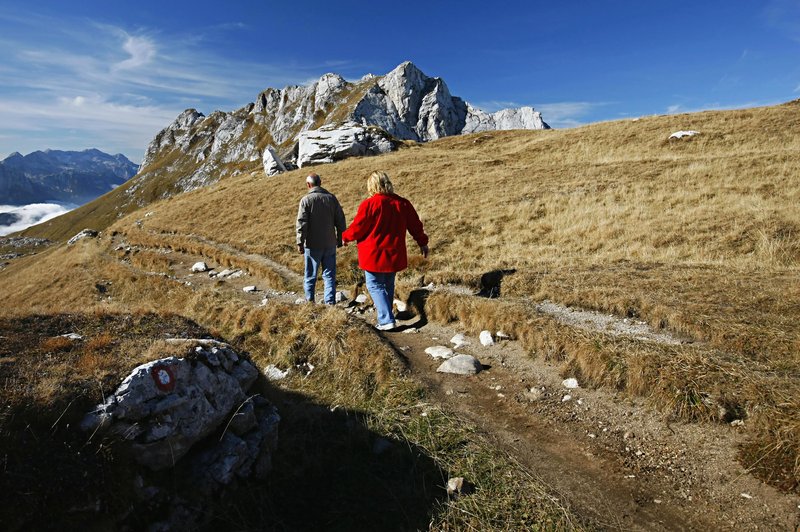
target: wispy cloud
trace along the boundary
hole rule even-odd
[[[124,51],[130,54],[130,57],[113,66],[114,70],[137,69],[147,65],[152,61],[156,54],[156,45],[152,40],[146,37],[127,35],[124,43],[122,47]]]
[[[139,160],[151,138],[186,108],[193,107],[207,114],[217,109],[232,110],[250,102],[264,88],[298,84],[319,75],[319,67],[259,63],[222,57],[204,35],[218,35],[226,31],[242,31],[242,23],[223,24],[193,32],[188,27],[186,35],[164,36],[151,29],[130,29],[84,20],[56,21],[40,15],[23,18],[0,12],[0,75],[4,79],[0,89],[0,154],[15,151],[26,152],[44,148],[81,149],[96,147],[105,151],[124,153],[133,160]]]
[[[554,127],[559,128],[576,127],[584,124],[590,121],[589,116],[600,108],[611,105],[611,102],[559,102],[540,104],[537,109],[542,112],[542,116],[547,123]]]

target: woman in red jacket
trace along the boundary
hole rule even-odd
[[[377,311],[379,330],[390,330],[396,327],[395,319],[392,310],[396,272],[407,268],[406,231],[410,233],[419,246],[424,258],[428,255],[428,237],[423,230],[423,226],[414,208],[410,202],[394,193],[393,186],[387,174],[376,171],[369,176],[367,182],[367,190],[370,197],[360,204],[356,216],[350,225],[342,234],[343,243],[357,241],[359,266],[365,271],[366,285]]]

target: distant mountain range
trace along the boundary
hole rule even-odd
[[[96,149],[88,149],[83,151],[68,151],[52,150],[36,151],[25,156],[16,152],[0,162],[0,204],[15,205],[50,202],[82,204],[108,192],[115,187],[123,183],[136,174],[139,167],[121,154],[110,155]]]

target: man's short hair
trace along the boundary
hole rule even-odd
[[[321,178],[318,174],[314,173],[307,175],[306,182],[309,184],[313,186],[320,186],[321,184]]]

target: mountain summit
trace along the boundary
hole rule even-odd
[[[194,109],[186,110],[156,136],[147,148],[137,179],[143,182],[157,176],[170,177],[171,184],[161,194],[166,195],[207,185],[225,176],[240,173],[245,167],[261,163],[268,174],[311,163],[328,162],[350,156],[382,153],[395,148],[403,140],[423,142],[447,136],[497,129],[550,129],[539,113],[530,107],[504,110],[489,114],[452,95],[442,78],[426,76],[414,63],[406,61],[384,76],[367,75],[353,83],[331,72],[308,86],[290,86],[280,89],[269,88],[260,93],[253,102],[233,112],[216,111],[206,116]]]

